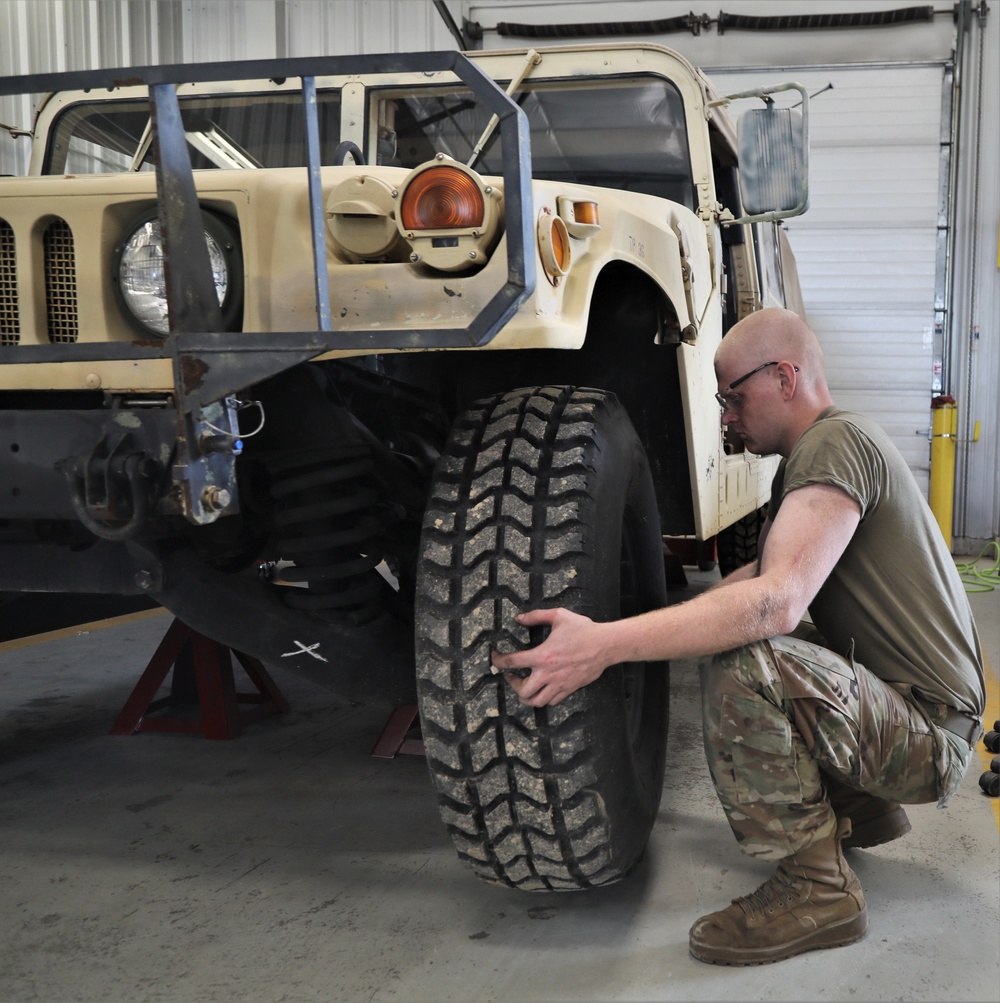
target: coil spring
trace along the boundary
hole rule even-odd
[[[383,520],[376,508],[380,494],[372,475],[374,466],[369,449],[359,446],[332,452],[328,450],[303,450],[269,464],[274,481],[271,492],[276,501],[276,518],[281,556],[294,563],[278,572],[275,580],[286,584],[307,586],[281,589],[286,604],[293,608],[320,611],[363,624],[381,612],[382,578],[374,569],[383,561]]]

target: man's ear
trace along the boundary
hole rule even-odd
[[[784,360],[778,363],[777,369],[781,383],[781,388],[783,399],[788,400],[793,396],[797,383],[798,368],[788,361]]]

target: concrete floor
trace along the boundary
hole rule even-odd
[[[983,751],[948,809],[912,807],[913,832],[888,846],[850,854],[867,896],[872,928],[862,943],[758,968],[734,969],[704,965],[688,956],[687,933],[694,918],[754,889],[772,869],[740,855],[711,789],[701,749],[693,665],[674,663],[667,779],[660,814],[644,863],[628,881],[602,891],[534,896],[482,885],[459,863],[439,818],[422,758],[371,759],[388,709],[346,706],[322,689],[288,674],[275,675],[293,710],[254,724],[232,742],[166,733],[110,738],[108,730],[171,620],[154,612],[0,646],[0,826],[0,999],[1,1003],[283,1001],[815,1000],[1000,1001],[998,804],[977,786],[990,756]],[[988,727],[999,714],[1000,591],[971,596],[991,665]]]

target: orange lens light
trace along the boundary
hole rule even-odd
[[[598,206],[596,202],[573,202],[575,222],[590,225],[599,225]]]
[[[568,270],[569,262],[568,234],[562,221],[555,217],[550,232],[552,252],[557,269],[560,273],[564,273]]]
[[[569,233],[565,222],[548,208],[543,208],[538,216],[537,231],[538,248],[545,274],[551,284],[557,286],[568,272],[572,261],[572,251]]]
[[[449,229],[479,227],[483,225],[485,210],[483,194],[475,180],[468,174],[453,166],[431,167],[419,174],[407,185],[400,209],[402,225],[405,230]]]

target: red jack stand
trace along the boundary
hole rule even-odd
[[[258,659],[237,651],[233,652],[258,692],[240,694],[236,690],[230,649],[196,632],[178,619],[174,619],[111,729],[111,735],[130,735],[140,732],[179,732],[200,734],[207,739],[235,739],[243,727],[273,713],[287,713],[291,707]],[[149,712],[180,704],[199,704],[201,713],[200,718],[160,716],[148,717]],[[154,699],[172,666],[171,696]],[[253,710],[239,710],[239,703],[257,704]]]
[[[407,738],[407,734],[413,729],[415,724],[419,728],[417,707],[413,705],[400,705],[393,710],[370,755],[373,757],[391,759],[400,754],[421,756],[425,754],[424,744],[421,738]]]

